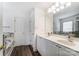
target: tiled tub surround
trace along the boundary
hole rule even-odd
[[[60,49],[60,47],[63,48],[63,46],[65,50],[67,50],[73,54],[74,55],[79,56],[79,38],[74,38],[73,36],[73,41],[71,42],[68,41],[68,37],[60,35],[56,35],[54,34],[50,36],[49,36],[45,34],[37,34],[37,37],[45,38],[43,39],[53,42],[50,44],[55,43],[55,45],[59,47]],[[38,44],[38,43],[37,42],[37,44]],[[41,43],[40,42],[40,44],[41,44]],[[37,49],[38,49],[38,48],[37,47]],[[51,51],[52,53],[52,50]],[[71,51],[72,51],[73,52],[71,52]],[[43,53],[43,55],[44,55],[44,54]]]

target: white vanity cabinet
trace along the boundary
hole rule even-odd
[[[47,39],[41,37],[37,37],[37,49],[40,53],[41,55],[46,56],[58,56],[58,48],[55,43],[52,42]]]
[[[56,43],[49,40],[46,40],[46,52],[47,56],[74,56],[75,54],[73,53],[75,52],[67,48]]]
[[[58,56],[59,51],[59,47],[57,47],[55,43],[48,40],[46,40],[46,55],[49,56]]]
[[[79,56],[79,52],[71,49],[64,46],[62,46],[60,45],[59,51],[59,55],[62,56]]]
[[[38,51],[39,51],[42,56],[46,56],[46,40],[45,39],[41,37],[37,37],[37,43],[36,41],[37,45],[36,43],[37,46],[36,47]]]
[[[45,38],[39,37],[38,35],[37,40],[37,49],[40,53],[41,55],[48,56],[79,56],[79,52],[64,46],[57,43],[49,40]],[[54,38],[53,37],[53,39],[54,39]]]
[[[64,49],[60,48],[59,49],[59,56],[75,56],[73,54]]]

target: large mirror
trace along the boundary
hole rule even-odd
[[[78,37],[79,37],[79,2],[71,2],[71,5],[68,7],[61,9],[58,10],[60,11],[55,12],[53,16],[53,31],[55,34],[68,35],[69,33],[76,34],[73,36]]]

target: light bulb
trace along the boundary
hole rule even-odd
[[[54,10],[57,8],[54,6],[52,6],[51,9]]]
[[[56,10],[57,12],[61,10],[59,9],[58,7]]]
[[[53,11],[54,15],[56,12],[54,9]]]
[[[48,14],[49,13],[52,11],[50,7],[48,10]]]
[[[72,4],[69,2],[67,4],[66,2],[66,7],[68,7]]]
[[[60,2],[61,5],[65,5],[66,3],[67,2],[62,2],[64,1]]]
[[[57,7],[59,7],[59,3],[57,1],[55,5]]]
[[[59,7],[61,8],[59,9],[64,9],[64,5]]]

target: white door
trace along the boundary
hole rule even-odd
[[[24,45],[26,44],[25,35],[24,28],[25,20],[24,22],[25,19],[21,17],[16,17],[15,20],[15,46]]]
[[[30,43],[33,47],[34,42],[34,38],[35,26],[35,17],[34,19],[35,15],[34,17],[34,11],[32,11],[30,15],[29,23],[29,27],[30,37]]]
[[[33,18],[30,22],[29,20],[30,24],[29,22],[30,26],[30,44],[33,45],[34,33],[34,23]]]

